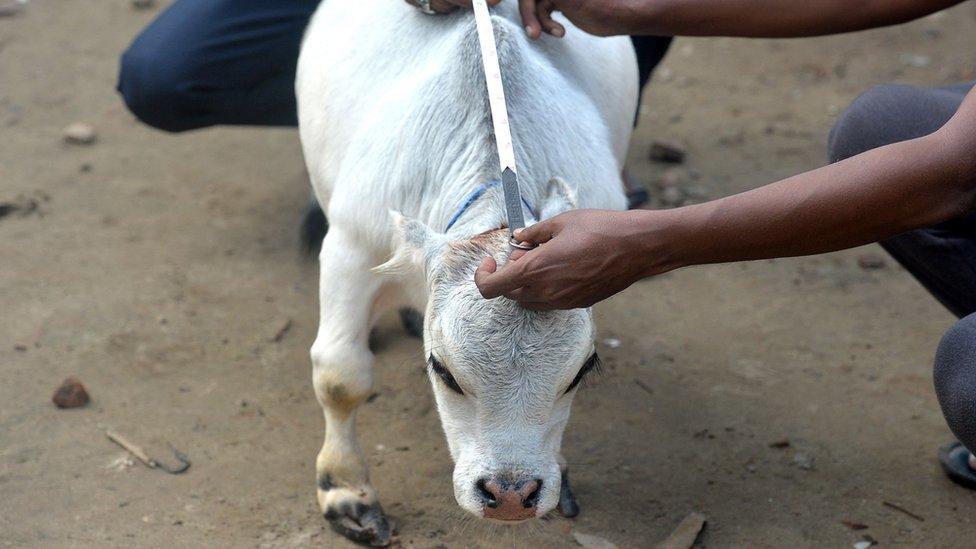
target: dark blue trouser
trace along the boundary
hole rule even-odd
[[[883,241],[881,245],[924,285],[940,302],[961,319],[943,337],[935,358],[934,373],[936,393],[950,429],[967,448],[976,451],[976,212],[930,228],[913,231]],[[880,146],[924,136],[940,128],[956,111],[966,95],[973,87],[972,83],[938,87],[895,85],[876,86],[858,97],[840,117],[829,138],[829,159],[834,162]]]
[[[145,29],[122,56],[118,88],[130,110],[143,122],[159,129],[175,132],[227,124],[242,125],[293,126],[297,124],[294,79],[301,38],[308,21],[318,4],[318,0],[177,0]],[[668,49],[671,39],[658,37],[634,37],[642,88]]]
[[[225,124],[284,126],[297,124],[294,77],[301,38],[309,18],[318,4],[317,0],[177,0],[138,36],[122,57],[118,88],[130,110],[146,124],[167,131],[175,132]]]

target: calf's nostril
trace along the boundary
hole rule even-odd
[[[486,479],[479,479],[476,483],[477,492],[484,505],[491,508],[495,508],[498,505],[496,493],[489,489]]]
[[[537,506],[541,491],[542,485],[542,479],[536,479],[531,481],[523,488],[523,492],[525,495],[523,499],[523,507],[531,509]]]
[[[485,478],[476,482],[477,491],[484,507],[483,512],[484,517],[501,521],[514,522],[535,518],[540,496],[542,484],[541,479],[522,478],[518,479],[513,475],[500,475],[502,476]]]

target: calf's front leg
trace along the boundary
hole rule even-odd
[[[558,462],[560,466],[561,476],[561,483],[559,501],[557,508],[558,512],[563,516],[567,518],[575,518],[579,513],[580,509],[575,496],[570,485],[567,462],[560,451]]]
[[[315,394],[324,411],[325,423],[325,440],[316,460],[317,498],[322,512],[337,532],[357,542],[380,546],[389,545],[391,538],[391,527],[383,512],[374,489],[369,482],[367,464],[356,438],[355,421],[356,410],[370,395],[373,382],[373,356],[368,347],[369,333],[378,309],[382,283],[378,276],[370,272],[371,264],[365,250],[334,227],[325,238],[320,256],[320,325],[311,353]]]

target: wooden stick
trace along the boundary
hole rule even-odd
[[[638,379],[634,379],[634,383],[643,390],[650,395],[651,395],[655,394],[652,388],[642,381]]]
[[[112,441],[120,446],[131,454],[148,467],[153,469],[157,467],[157,462],[148,456],[142,448],[136,445],[124,437],[120,434],[113,431],[106,431],[106,436]]]
[[[900,512],[906,515],[919,521],[924,522],[925,518],[914,513],[896,504],[892,503],[888,501],[882,501],[883,505],[892,509]]]

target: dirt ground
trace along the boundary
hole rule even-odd
[[[20,15],[0,18],[0,202],[38,203],[33,213],[15,212],[0,219],[0,545],[12,547],[349,547],[326,527],[314,503],[313,462],[322,438],[322,418],[311,389],[308,352],[317,324],[316,265],[298,254],[296,228],[308,194],[295,130],[223,128],[172,137],[143,127],[129,115],[113,91],[117,54],[157,10],[136,11],[124,0],[33,0]],[[693,509],[709,517],[702,547],[849,547],[867,534],[884,546],[961,547],[973,544],[976,495],[946,481],[935,460],[937,447],[950,439],[931,389],[930,362],[936,343],[953,318],[888,258],[881,269],[863,270],[857,258],[882,252],[874,246],[825,256],[686,269],[639,284],[596,308],[606,373],[579,394],[564,445],[583,512],[575,521],[556,518],[513,529],[489,528],[463,518],[450,493],[451,466],[422,367],[420,346],[390,317],[377,329],[378,397],[360,413],[359,430],[376,485],[406,547],[572,547],[571,530],[599,536],[624,547],[647,547],[662,539]],[[698,200],[736,192],[821,164],[831,121],[860,90],[880,82],[945,83],[976,78],[976,2],[909,25],[847,36],[798,40],[679,39],[646,95],[630,162],[635,177],[652,184],[664,177]],[[126,463],[124,452],[103,435],[112,427],[169,461],[168,443],[189,454],[193,464],[187,475],[173,476]],[[52,390],[68,375],[80,376],[94,399],[85,409],[59,411],[49,401]],[[646,159],[654,138],[683,141],[690,157],[676,172]],[[75,147],[62,142],[62,128],[78,120],[98,130],[97,144]],[[921,517],[915,519],[882,503],[891,502]],[[842,521],[868,525],[856,532]]]

